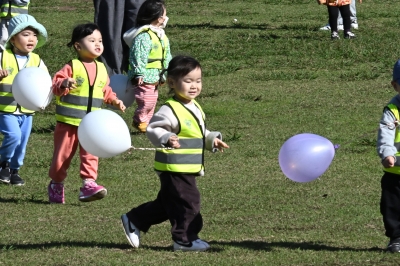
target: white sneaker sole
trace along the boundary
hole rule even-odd
[[[128,221],[127,218],[125,214],[121,216],[121,224],[124,231],[126,237],[131,246],[135,248],[138,248],[140,244],[140,237],[138,243],[136,244],[132,242],[128,234],[129,230],[129,225],[125,223],[129,223],[129,219]]]

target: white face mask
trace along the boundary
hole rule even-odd
[[[169,19],[166,15],[164,18],[163,24],[162,22],[162,25],[158,26],[161,28],[165,28]]]

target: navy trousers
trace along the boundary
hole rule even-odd
[[[175,241],[190,242],[199,239],[198,234],[201,230],[203,225],[203,221],[200,212],[200,193],[196,184],[196,176],[192,175],[165,173],[160,174],[161,187],[157,197],[154,201],[147,202],[133,209],[127,213],[128,218],[140,231],[147,232],[151,226],[169,220],[172,228],[171,229],[172,239]]]

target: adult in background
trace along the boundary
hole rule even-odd
[[[128,70],[129,48],[123,41],[122,38],[123,33],[134,27],[138,11],[140,7],[145,0],[93,0],[95,11],[94,21],[99,27],[102,34],[104,49],[104,51],[100,59],[106,66],[109,75],[118,74],[122,74]]]
[[[350,10],[351,28],[358,30],[358,22],[356,14],[356,2],[355,0],[351,2],[350,6]],[[337,22],[338,28],[338,30],[342,30],[344,29],[343,24],[343,19],[340,12],[339,13]],[[322,28],[321,26],[320,30],[331,30],[331,28],[329,22],[324,26]]]

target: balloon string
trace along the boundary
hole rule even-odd
[[[50,91],[45,101],[43,106],[39,108],[41,109],[39,110],[43,110],[45,109],[47,105],[45,104],[48,104],[50,100],[53,96],[53,94],[51,90]]]
[[[170,147],[160,148],[137,148],[133,146],[131,146],[130,149],[137,150],[153,150],[151,151],[158,150],[170,150],[175,149]]]
[[[334,147],[335,149],[339,149],[342,145],[347,145],[352,143],[356,141],[361,138],[363,138],[374,132],[375,132],[380,129],[383,128],[387,127],[392,130],[396,129],[400,125],[400,121],[396,120],[395,121],[391,123],[387,123],[386,125],[377,127],[376,129],[369,131],[358,137],[341,145],[339,144],[334,144]]]

